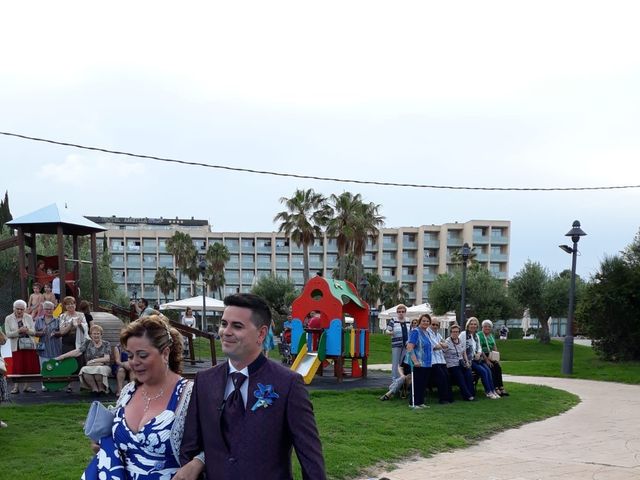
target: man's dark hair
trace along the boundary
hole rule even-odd
[[[144,298],[140,298],[139,301],[143,303],[146,309],[148,306],[148,300],[147,300]]]
[[[224,298],[224,302],[225,306],[232,306],[250,309],[252,313],[251,320],[258,329],[262,326],[270,327],[272,318],[270,309],[266,302],[260,297],[256,295],[248,293],[236,293],[228,296]]]

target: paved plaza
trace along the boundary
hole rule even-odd
[[[397,469],[389,472],[379,472],[374,478],[386,477],[392,480],[452,479],[461,480],[531,480],[535,479],[574,480],[588,479],[599,480],[640,480],[640,386],[560,378],[505,376],[505,381],[538,384],[572,392],[580,397],[581,403],[561,415],[503,432],[468,448],[399,464]]]

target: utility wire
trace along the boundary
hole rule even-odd
[[[0,135],[56,145],[111,154],[177,164],[256,174],[312,180],[369,185],[429,189],[488,191],[582,191],[607,190],[636,189],[639,185],[600,186],[588,187],[481,187],[446,185],[438,185],[403,183],[363,180],[326,177],[269,171],[196,162],[113,150],[35,137],[14,133],[0,131]]]

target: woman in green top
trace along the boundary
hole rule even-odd
[[[505,391],[503,383],[501,366],[498,360],[490,360],[490,352],[493,351],[498,352],[495,339],[492,333],[493,324],[489,319],[482,321],[482,331],[478,333],[479,343],[483,353],[487,365],[490,369],[492,373],[492,377],[496,392],[501,396],[509,396],[509,394]]]

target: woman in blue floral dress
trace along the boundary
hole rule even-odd
[[[88,480],[107,478],[111,480],[173,480],[198,478],[204,466],[204,454],[200,455],[181,468],[179,461],[179,452],[184,426],[184,422],[193,384],[180,376],[181,371],[183,343],[180,335],[161,315],[151,315],[131,323],[121,331],[120,339],[129,354],[129,361],[137,380],[128,384],[123,388],[116,406],[112,434],[101,439],[98,453],[81,478]]]

